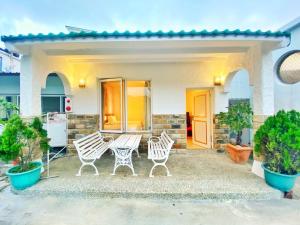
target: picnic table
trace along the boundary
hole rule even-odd
[[[133,176],[137,176],[137,175],[134,170],[134,168],[132,162],[132,152],[135,150],[139,158],[139,154],[138,149],[142,136],[143,135],[141,135],[122,134],[124,135],[121,135],[115,140],[110,144],[109,148],[114,151],[115,158],[115,162],[113,171],[112,175],[116,175],[115,174],[116,169],[120,166],[127,166],[132,170]]]

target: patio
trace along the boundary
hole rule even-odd
[[[232,163],[228,157],[223,153],[218,153],[213,150],[195,150],[191,151],[183,150],[172,151],[172,153],[167,164],[173,177],[166,177],[164,168],[159,167],[154,171],[155,178],[149,178],[148,175],[153,163],[147,159],[146,154],[141,154],[142,158],[137,158],[135,152],[133,158],[133,164],[138,177],[133,177],[129,168],[125,167],[118,168],[115,176],[111,176],[114,163],[114,156],[107,154],[103,155],[101,159],[96,162],[100,175],[94,176],[94,169],[88,166],[83,168],[81,177],[75,176],[80,166],[80,162],[77,156],[69,156],[58,159],[51,163],[51,176],[58,175],[58,177],[48,179],[44,179],[36,185],[24,191],[19,191],[18,194],[29,195],[52,196],[102,197],[146,198],[155,199],[191,199],[195,200],[212,199],[224,200],[231,199],[257,199],[261,200],[281,198],[281,193],[269,187],[265,184],[264,180],[251,173],[251,164],[239,165]]]

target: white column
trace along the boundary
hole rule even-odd
[[[254,115],[260,116],[266,116],[273,115],[274,113],[274,82],[273,65],[273,61],[271,53],[266,53],[261,56],[261,62],[258,62],[258,67],[260,64],[260,68],[257,68],[256,72],[253,76],[253,99]]]
[[[34,68],[34,63],[32,57],[28,55],[24,55],[21,60],[21,64],[20,87],[20,113],[22,117],[26,117],[37,116],[41,115],[41,88],[40,81],[36,68]]]
[[[274,98],[274,82],[273,61],[272,56],[270,52],[261,52],[260,48],[255,49],[253,56],[252,65],[252,69],[250,74],[251,78],[251,83],[253,87],[253,109],[254,113],[253,122],[253,134],[255,134],[256,130],[260,127],[269,116],[274,114],[275,109]],[[252,167],[252,172],[261,177],[265,177],[261,166],[263,160],[254,155],[254,161]]]

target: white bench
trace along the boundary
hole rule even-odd
[[[94,163],[98,158],[99,160],[101,156],[109,149],[109,145],[112,143],[113,139],[112,137],[103,137],[100,132],[95,132],[95,133],[74,141],[73,142],[78,153],[79,158],[82,163],[82,164],[76,176],[81,176],[81,170],[85,165],[89,165],[95,168],[96,173],[95,174],[95,175],[99,175],[98,171]]]
[[[167,176],[171,176],[171,175],[168,168],[167,169],[166,163],[168,159],[170,151],[174,142],[166,133],[167,132],[163,131],[160,137],[153,137],[149,138],[148,145],[148,159],[150,159],[153,161],[154,165],[151,170],[149,176],[150,177],[154,177],[153,175],[153,171],[155,167],[160,165],[165,167],[167,171]],[[156,139],[156,141],[153,140]]]

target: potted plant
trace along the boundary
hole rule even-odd
[[[5,99],[4,98],[0,98],[0,136],[1,136],[8,119],[13,115],[18,113],[19,111],[19,107],[13,103],[9,102]],[[1,175],[1,174],[5,174],[6,170],[12,166],[14,162],[6,163],[7,164],[1,164],[0,171],[0,177]],[[1,157],[0,159],[1,161]]]
[[[42,123],[39,118],[34,118],[31,123],[27,123],[22,120],[19,115],[13,115],[7,122],[0,138],[0,159],[6,161],[14,160],[19,164],[9,169],[6,173],[10,180],[11,185],[18,190],[24,189],[33,185],[39,180],[41,171],[42,163],[33,161],[35,158],[34,154],[38,152],[45,151],[49,148],[48,142],[47,133],[42,127]]]
[[[254,150],[257,155],[263,157],[263,166],[266,183],[271,186],[284,192],[288,192],[291,191],[295,183],[296,178],[299,174],[300,170],[300,113],[293,110],[287,112],[283,111],[279,111],[276,115],[269,117],[257,131],[254,138],[255,144]]]
[[[238,102],[228,107],[228,112],[221,112],[217,117],[219,124],[224,124],[228,126],[231,132],[235,133],[236,139],[234,143],[229,143],[226,145],[226,149],[230,157],[234,162],[239,163],[243,163],[247,162],[252,151],[252,148],[248,146],[242,144],[242,135],[245,128],[252,128],[252,119],[253,113],[250,104],[247,102]]]

